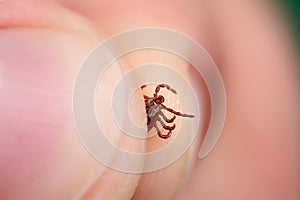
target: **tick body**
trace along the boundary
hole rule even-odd
[[[171,127],[165,123],[173,123],[177,114],[177,116],[193,118],[194,116],[195,115],[184,114],[167,107],[163,104],[165,100],[163,96],[158,94],[161,88],[165,88],[171,92],[175,94],[177,94],[177,92],[172,88],[168,85],[164,84],[158,84],[156,88],[154,93],[152,97],[147,96],[143,94],[146,109],[147,117],[147,127],[149,132],[152,128],[155,128],[159,137],[163,139],[167,139],[168,138],[172,135],[172,131],[175,129],[176,125],[174,123]],[[165,130],[169,130],[167,134],[162,134],[157,125],[157,122],[159,122]],[[170,119],[163,113],[163,109],[174,114],[174,116]],[[140,89],[144,89],[148,85],[142,85]]]

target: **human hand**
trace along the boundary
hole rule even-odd
[[[131,199],[207,199],[299,199],[300,178],[299,123],[299,99],[296,71],[296,56],[288,34],[278,14],[274,10],[270,3],[248,1],[236,3],[196,1],[187,2],[181,1],[156,3],[113,1],[115,2],[79,1],[41,1],[28,0],[24,1],[0,1],[0,111],[0,158],[0,199]],[[78,138],[73,124],[72,101],[73,85],[82,62],[95,45],[107,37],[125,30],[143,26],[155,26],[175,29],[188,35],[204,46],[216,62],[223,76],[227,94],[227,116],[223,133],[215,148],[207,158],[199,161],[197,155],[201,140],[197,141],[176,163],[160,171],[139,175],[121,173],[105,167],[91,157],[82,146]],[[180,65],[175,58],[164,55],[157,61],[165,61],[191,79],[188,65]],[[129,66],[134,66],[146,60],[153,60],[156,54],[146,57],[144,53],[133,55],[126,60]],[[146,144],[147,148],[157,148],[164,144],[151,140]],[[110,134],[117,142],[119,138],[114,132]],[[138,148],[135,143],[129,143],[123,145]]]

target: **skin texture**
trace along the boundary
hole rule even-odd
[[[76,1],[71,0],[51,1],[13,1],[0,0],[0,156],[0,199],[195,199],[267,199],[278,200],[283,199],[296,200],[300,198],[300,140],[299,76],[296,69],[298,65],[293,44],[285,26],[272,2],[252,1],[179,1],[136,1]],[[202,139],[198,137],[196,143],[174,164],[157,172],[144,174],[131,174],[121,173],[108,168],[98,162],[85,150],[77,136],[73,121],[72,104],[73,85],[82,62],[97,43],[114,34],[133,28],[143,26],[154,26],[174,29],[187,34],[205,47],[217,64],[223,77],[227,94],[227,115],[224,130],[219,141],[209,156],[202,160],[198,160],[197,155]],[[149,60],[170,65],[182,73],[183,77],[193,80],[198,90],[203,89],[203,81],[198,77],[193,77],[192,69],[188,64],[177,58],[161,52],[146,51],[133,53],[123,58],[124,70],[130,69]],[[151,137],[144,145],[137,141],[132,141],[112,127],[106,136],[120,146],[134,150],[145,149],[149,151],[160,148],[168,142]],[[107,81],[106,91],[108,95],[113,88],[109,81],[118,80],[121,76],[121,72]],[[98,116],[109,111],[96,105]],[[144,113],[143,105],[137,102],[136,112]],[[166,99],[176,104],[176,100],[166,95]],[[204,98],[204,108],[210,103]],[[201,132],[205,132],[206,118]],[[113,122],[107,121],[108,126]]]

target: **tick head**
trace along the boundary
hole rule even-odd
[[[155,103],[158,104],[162,104],[165,100],[163,96],[161,95],[160,95],[155,99]]]

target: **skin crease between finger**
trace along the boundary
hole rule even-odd
[[[139,179],[139,175],[119,173],[100,164],[86,151],[80,142],[73,123],[72,100],[73,85],[81,64],[90,51],[105,36],[92,23],[54,3],[46,1],[0,1],[0,8],[1,12],[0,21],[1,26],[0,35],[1,44],[0,51],[0,93],[2,97],[0,101],[0,128],[1,146],[0,155],[1,159],[0,166],[1,177],[0,182],[0,199],[125,199],[131,197]],[[63,19],[71,19],[77,22],[73,27],[69,24],[69,20],[64,21]],[[38,11],[47,10],[56,15],[46,14]],[[117,193],[109,188],[119,188]]]
[[[209,39],[214,41],[215,48],[205,40],[200,40],[217,63],[223,75],[227,91],[228,103],[228,114],[223,134],[216,148],[207,159],[197,162],[190,178],[178,199],[196,199],[200,198],[209,199],[298,199],[300,195],[298,190],[299,186],[299,138],[297,134],[299,130],[299,113],[297,107],[299,99],[295,73],[293,69],[297,67],[296,59],[289,35],[285,32],[286,28],[270,2],[246,1],[230,3],[226,2],[211,3],[204,1],[198,1],[194,7],[199,8],[204,6],[209,13],[210,27],[214,32],[206,31],[214,37]],[[141,4],[135,4],[133,10],[129,8],[130,4],[118,2],[112,4],[101,1],[103,8],[112,8],[98,13],[101,8],[94,6],[99,1],[93,1],[89,4],[83,4],[76,1],[61,1],[66,5],[92,19],[98,24],[116,24],[111,28],[107,28],[112,33],[140,26],[153,26],[153,19],[159,18],[163,22],[166,16],[157,15],[157,9],[154,15],[151,9],[156,6],[164,9],[164,3],[171,7],[165,0],[162,4],[151,5],[143,2],[146,8],[141,9]],[[149,175],[142,192],[156,194],[157,188],[162,186],[159,178]],[[204,33],[196,25],[196,31],[191,31],[192,37],[209,38],[198,36]],[[137,199],[144,197],[143,194],[136,194]],[[147,22],[143,21],[143,16],[152,16],[147,18]],[[169,173],[169,178],[177,174]],[[168,27],[169,23],[159,25]],[[158,187],[148,186],[152,183]],[[173,28],[181,29],[173,24]],[[154,26],[159,24],[154,22]],[[204,29],[209,29],[204,25]],[[213,191],[221,191],[217,193]]]

